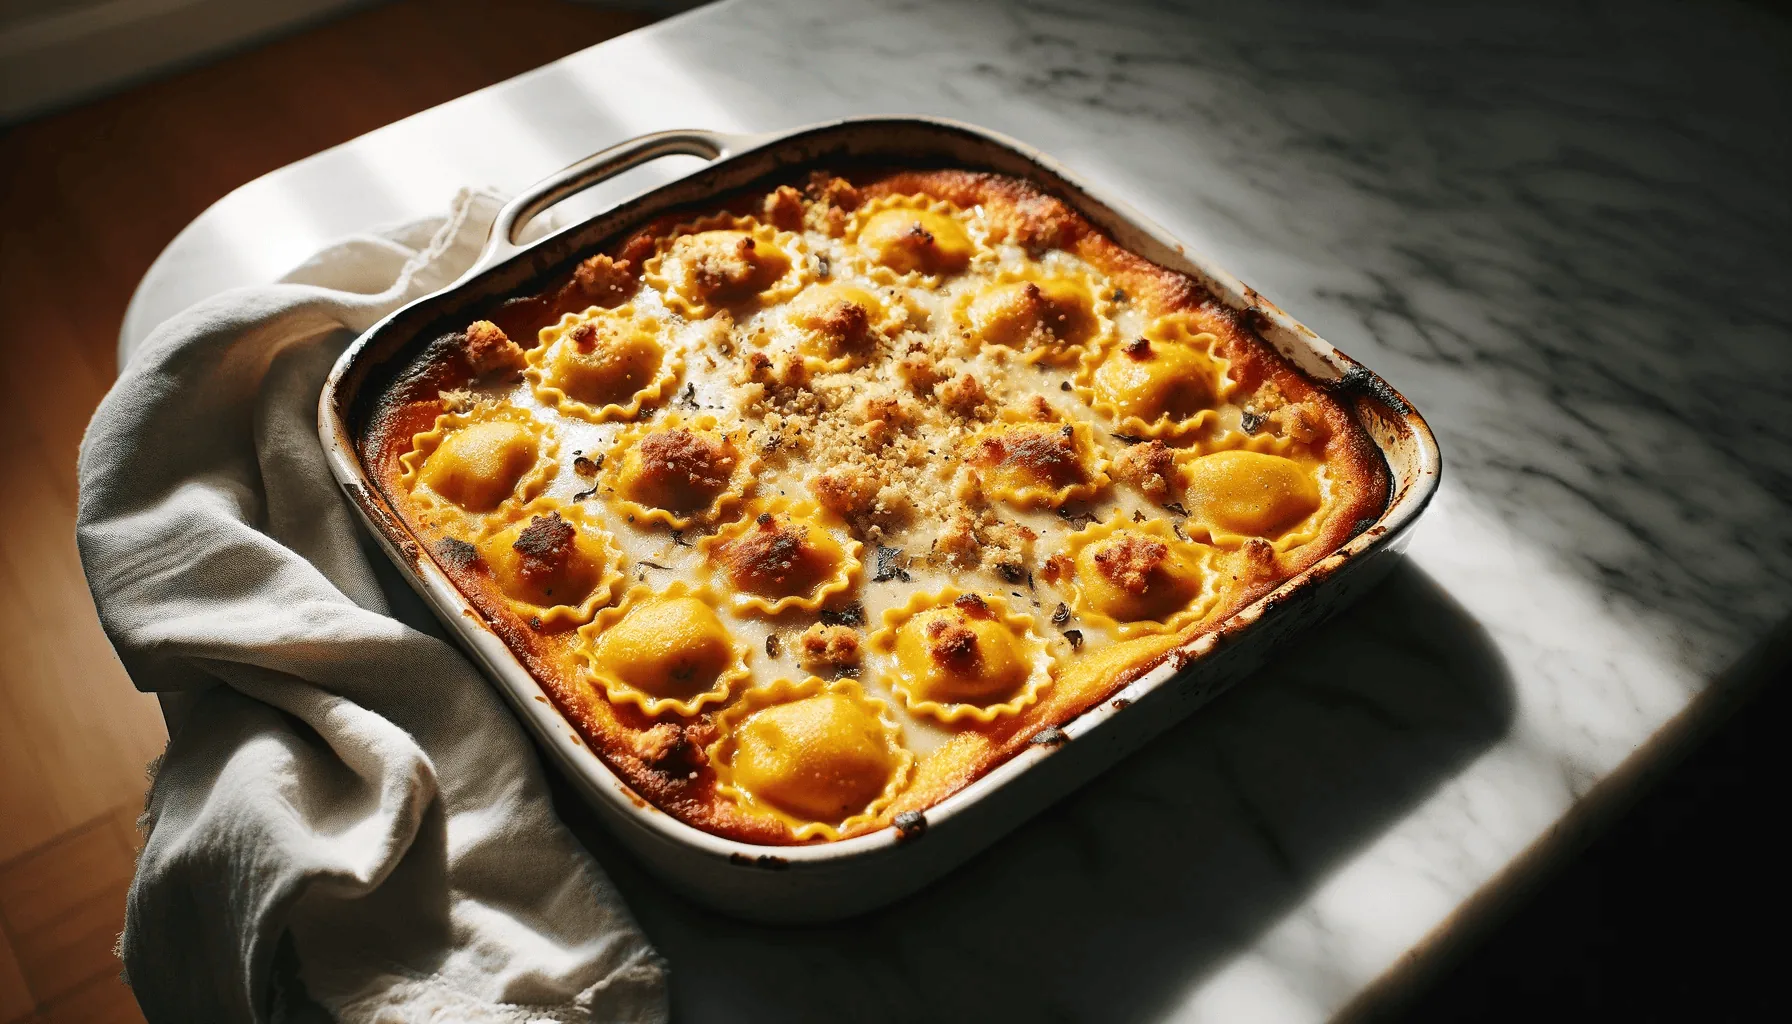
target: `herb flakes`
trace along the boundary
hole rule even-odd
[[[855,601],[837,610],[823,609],[817,614],[822,624],[831,625],[859,627],[865,623],[865,614],[862,604]]]
[[[872,582],[886,582],[892,580],[899,580],[903,582],[911,582],[912,578],[907,569],[902,549],[894,547],[880,546],[877,550],[877,563]]]
[[[1073,512],[1060,507],[1057,511],[1058,516],[1068,524],[1077,529],[1097,523],[1099,518],[1089,511]]]

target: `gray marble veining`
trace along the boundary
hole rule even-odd
[[[1746,641],[1785,615],[1792,592],[1792,436],[1783,419],[1792,395],[1792,296],[1782,284],[1792,260],[1792,197],[1783,24],[1749,8],[1618,4],[1569,11],[1555,5],[1381,8],[1326,4],[761,4],[736,5],[669,47],[717,97],[745,97],[750,110],[820,93],[829,112],[890,107],[889,69],[900,69],[898,95],[923,82],[939,91],[922,106],[1007,128],[1105,180],[1347,351],[1373,364],[1432,414],[1458,479],[1514,525],[1555,536],[1557,553],[1641,611],[1690,622],[1680,640],[1703,672],[1735,655],[1704,637]],[[729,63],[722,56],[742,40],[799,40],[818,55],[789,62],[765,92],[754,61]]]
[[[279,172],[221,203],[175,244],[139,293],[125,343],[163,306],[293,261],[320,238],[374,221],[429,212],[466,180],[518,186],[563,162],[642,131],[683,126],[764,131],[847,114],[913,111],[962,118],[1020,137],[1122,196],[1402,389],[1429,418],[1445,449],[1445,482],[1403,568],[1353,611],[1313,632],[1252,679],[931,889],[880,914],[824,929],[764,929],[715,918],[667,893],[608,845],[573,801],[564,802],[674,965],[676,1014],[687,1020],[1317,1020],[1334,1013],[1419,942],[1749,651],[1787,630],[1792,606],[1792,198],[1787,22],[1758,7],[1732,4],[1278,4],[737,0],[619,39]]]

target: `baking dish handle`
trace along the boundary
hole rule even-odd
[[[723,158],[761,141],[757,136],[729,134],[695,129],[676,129],[639,136],[582,159],[529,186],[505,204],[494,221],[484,250],[463,277],[471,277],[527,247],[516,242],[517,235],[540,213],[564,199],[624,171],[665,156],[690,155],[712,160]]]

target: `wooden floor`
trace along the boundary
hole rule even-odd
[[[133,822],[142,802],[146,767],[166,739],[155,700],[132,689],[98,625],[74,547],[75,455],[83,426],[114,377],[116,336],[129,295],[151,261],[184,225],[227,191],[268,171],[392,121],[639,26],[644,17],[556,0],[409,0],[365,10],[240,54],[0,133],[0,346],[0,391],[10,403],[13,440],[0,446],[0,477],[9,489],[0,514],[0,1022],[141,1020],[112,953],[137,840]]]

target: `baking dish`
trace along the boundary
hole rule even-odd
[[[1344,605],[1379,578],[1437,485],[1440,462],[1434,439],[1420,416],[1387,383],[1327,344],[1225,272],[1186,251],[1158,228],[1117,202],[1099,197],[1041,155],[993,133],[950,121],[920,118],[873,118],[838,121],[768,136],[739,136],[700,131],[664,132],[631,140],[577,163],[525,191],[505,207],[478,262],[460,281],[389,315],[347,348],[320,397],[320,435],[335,475],[388,554],[500,688],[540,742],[619,839],[667,881],[696,899],[731,913],[762,920],[822,920],[867,910],[920,887],[1162,730],[1249,670],[1278,641]],[[946,165],[999,172],[1031,180],[1068,203],[1129,251],[1198,280],[1223,302],[1245,314],[1259,334],[1308,377],[1321,383],[1351,410],[1388,465],[1390,501],[1351,541],[1061,728],[1045,730],[1025,750],[904,825],[816,846],[756,846],[705,832],[675,820],[632,791],[586,744],[545,695],[535,679],[448,579],[371,482],[357,450],[373,401],[421,346],[474,306],[520,292],[607,241],[670,210],[804,167],[864,162]],[[559,200],[640,163],[674,154],[695,155],[711,162],[698,171],[525,246],[515,236],[532,218]]]

